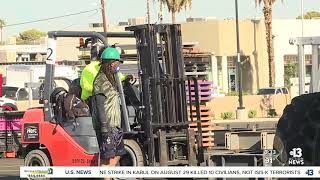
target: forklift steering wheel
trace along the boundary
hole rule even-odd
[[[131,81],[129,81],[131,85],[133,85],[137,82],[137,78],[133,79],[135,80],[131,80],[133,81],[131,84]]]

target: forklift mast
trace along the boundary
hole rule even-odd
[[[176,128],[185,127],[187,124],[186,94],[184,70],[184,65],[181,48],[182,48],[180,26],[160,25],[155,26],[149,25],[143,25],[139,26],[128,27],[127,30],[134,31],[137,43],[137,50],[140,66],[140,71],[142,90],[143,105],[145,109],[145,116],[150,117],[153,127],[164,128],[170,127],[171,128]]]
[[[146,122],[142,125],[147,137],[149,164],[154,166],[155,162],[155,149],[160,149],[160,158],[159,160],[161,165],[168,165],[169,160],[166,156],[167,149],[171,149],[167,145],[167,139],[174,141],[173,136],[178,136],[179,133],[186,138],[185,147],[189,147],[186,160],[190,162],[186,164],[192,164],[193,159],[191,156],[195,155],[189,142],[194,143],[189,137],[193,138],[188,131],[187,99],[186,96],[186,77],[184,73],[184,61],[182,53],[182,42],[180,25],[155,25],[148,24],[144,25],[133,26],[125,28],[128,31],[133,31],[136,39],[137,55],[138,55],[141,83],[140,81],[142,96],[143,118]],[[155,148],[156,145],[154,135],[157,134],[160,148]],[[193,79],[196,89],[197,87],[197,79]],[[199,104],[197,104],[197,109],[199,112]],[[190,79],[188,84],[190,85]],[[201,146],[201,143],[197,145]],[[194,142],[194,133],[193,140]]]

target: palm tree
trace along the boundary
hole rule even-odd
[[[186,9],[187,7],[191,8],[192,2],[192,0],[159,0],[161,1],[165,4],[167,5],[169,12],[171,12],[172,18],[172,23],[175,23],[176,21],[176,15],[177,11],[178,13],[184,8]]]
[[[163,1],[162,0],[158,0],[160,4],[158,5],[160,6],[159,9],[159,16],[160,24],[164,23],[163,22]]]
[[[2,32],[3,28],[6,24],[4,20],[2,19],[0,19],[0,27],[1,35],[0,44],[2,41]]]
[[[268,58],[269,76],[269,86],[272,87],[275,85],[275,72],[274,53],[273,39],[272,30],[272,9],[274,4],[276,0],[255,0],[256,4],[257,4],[261,5],[263,2],[263,10],[265,22],[266,32],[267,50],[268,54]]]

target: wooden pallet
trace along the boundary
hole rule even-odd
[[[210,121],[202,121],[201,124],[202,135],[202,139],[203,147],[209,148],[210,147],[214,146],[214,137],[213,139],[214,131],[213,133],[214,128],[212,122]],[[189,128],[193,129],[196,132],[198,132],[197,123],[191,123],[190,125],[189,123]]]
[[[209,107],[208,107],[205,105],[200,105],[200,111],[209,111],[210,110]],[[196,107],[194,106],[192,106],[192,111],[196,111]],[[187,107],[188,113],[190,110],[190,106]]]
[[[209,109],[205,106],[200,106],[200,120],[203,121],[210,121],[214,119],[214,113]],[[192,108],[192,112],[190,115],[190,109],[189,107],[187,111],[188,113],[188,121],[191,121],[191,117],[192,117],[192,121],[196,121],[197,119],[197,112],[195,107]]]
[[[214,138],[211,136],[203,136],[202,139],[202,146],[206,148],[209,148],[214,146]],[[197,142],[196,145],[197,147]]]

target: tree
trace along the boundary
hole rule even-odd
[[[273,39],[272,30],[272,7],[277,0],[255,0],[256,4],[257,4],[261,5],[263,2],[263,10],[265,22],[267,47],[268,57],[269,76],[269,85],[270,87],[274,87],[275,83],[275,72],[274,53]]]
[[[305,19],[309,19],[320,18],[320,12],[312,11],[310,11],[306,13],[303,15],[304,20]],[[299,16],[295,19],[301,19],[301,16]]]
[[[297,62],[293,62],[295,63],[290,63],[285,66],[284,71],[285,71],[284,74],[284,83],[285,87],[290,88],[291,86],[291,84],[290,79],[294,77],[298,77],[298,66]]]
[[[171,12],[172,18],[172,23],[176,23],[176,13],[178,13],[184,8],[186,9],[187,7],[191,8],[192,2],[192,0],[159,0],[161,1],[165,4],[167,5],[169,12]]]
[[[0,43],[1,43],[3,39],[2,38],[3,28],[6,24],[4,20],[2,19],[0,19],[0,26],[1,36]]]
[[[17,39],[18,44],[26,44],[34,42],[35,40],[39,40],[41,37],[45,37],[46,35],[46,33],[38,30],[36,29],[31,29],[20,33],[18,38]]]

